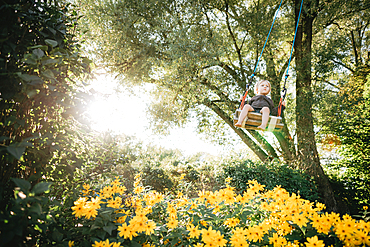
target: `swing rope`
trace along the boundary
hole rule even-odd
[[[303,4],[303,0],[301,2],[298,18],[295,30],[295,32],[292,47],[287,69],[286,72],[283,89],[282,91],[280,100],[278,108],[278,117],[280,117],[282,110],[282,102],[284,101],[286,94],[287,91],[286,86],[287,79],[289,75],[288,73],[292,57],[293,51],[294,46],[297,32],[298,27],[301,14]]]
[[[281,0],[281,1],[277,10],[274,17],[273,21],[266,39],[262,50],[260,55],[257,61],[256,65],[252,74],[249,79],[249,81],[247,85],[246,86],[246,91],[242,99],[242,101],[240,107],[241,111],[243,109],[246,97],[248,93],[250,85],[257,69],[258,65],[263,53],[264,49],[266,45],[271,32],[275,21],[278,14],[283,1],[284,0]]]

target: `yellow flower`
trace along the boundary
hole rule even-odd
[[[316,205],[317,210],[320,211],[321,211],[326,208],[325,204],[323,204],[319,202],[317,202]]]
[[[186,228],[189,232],[190,239],[191,238],[198,238],[201,232],[198,228],[198,226],[194,226],[193,224],[189,224]]]
[[[356,235],[356,237],[360,242],[359,246],[360,245],[363,244],[365,246],[370,246],[370,236],[368,235],[368,231],[360,230],[358,231],[357,231],[355,235]]]
[[[98,213],[96,209],[92,207],[87,207],[85,210],[85,217],[86,219],[90,219],[91,217],[94,218],[96,217]]]
[[[206,227],[208,224],[206,221],[202,220],[199,222],[199,223],[204,226]]]
[[[145,225],[144,230],[145,228],[145,234],[148,235],[154,234],[154,231],[156,227],[156,223],[153,221],[148,221]]]
[[[126,188],[125,186],[119,186],[117,190],[117,193],[121,195],[123,195],[127,189]]]
[[[106,241],[99,241],[101,242],[95,241],[94,245],[93,243],[92,246],[93,247],[109,247],[113,244],[110,244],[108,239],[104,240]],[[116,244],[117,247],[121,245],[119,245],[117,246]]]
[[[178,179],[183,180],[185,178],[186,174],[181,174],[180,178]]]
[[[70,247],[74,246],[74,241],[69,241],[68,243],[68,247]]]
[[[113,242],[111,247],[120,247],[121,245],[120,244],[122,243],[118,242]]]
[[[95,241],[94,245],[93,243],[92,246],[93,247],[105,247],[105,244],[101,241],[97,242],[99,241]]]
[[[72,214],[79,218],[85,215],[85,210],[84,205],[80,204],[78,204],[76,205],[71,207],[71,208],[73,211],[73,213]]]
[[[317,236],[313,236],[315,237],[307,238],[307,241],[309,241],[305,243],[306,247],[325,247],[325,245],[323,241],[318,239],[318,237]]]
[[[110,185],[115,186],[119,186],[120,184],[120,183],[119,179],[116,179],[110,183],[112,184]]]
[[[131,234],[130,227],[126,225],[128,224],[125,223],[123,224],[121,225],[123,226],[118,226],[119,235],[120,237],[129,238],[129,237]]]
[[[125,223],[127,216],[125,215],[126,216],[122,216],[118,218],[115,222],[116,223]]]
[[[153,244],[145,243],[141,246],[144,247],[155,247],[155,245]]]
[[[90,186],[89,185],[85,183],[84,185],[83,183],[83,187],[85,190],[81,191],[85,194],[83,195],[88,195],[90,191]]]
[[[274,247],[278,247],[285,246],[287,245],[287,241],[284,237],[280,237],[277,233],[274,233],[272,237],[269,238],[269,242],[271,245],[272,243]]]
[[[113,199],[109,200],[108,201],[107,207],[115,208],[116,209],[120,208],[120,207],[122,203],[122,198],[118,197],[114,198],[116,199],[111,198]]]
[[[247,229],[247,233],[246,235],[248,236],[246,236],[248,240],[256,242],[261,241],[264,235],[264,231],[262,231],[256,227],[249,227],[251,228]]]
[[[298,214],[298,213],[293,216],[292,217],[292,221],[296,224],[301,228],[306,226],[308,222],[308,219],[302,214]]]
[[[217,246],[222,247],[226,245],[228,241],[225,239],[224,239],[222,235],[219,235],[215,237],[214,240],[213,240],[216,245]]]
[[[134,179],[136,180],[141,178],[142,172],[138,173],[137,175],[135,175]]]
[[[368,206],[363,206],[363,210],[366,211],[368,210]]]
[[[130,230],[133,232],[142,232],[146,230],[146,223],[144,223],[148,220],[147,217],[144,216],[144,217],[136,215],[130,221],[130,226],[132,226]]]
[[[177,198],[179,198],[183,197],[183,194],[180,190],[177,194]]]
[[[238,223],[239,225],[240,220],[237,218],[231,218],[227,219],[224,223],[224,225],[226,225],[230,227],[235,227]]]
[[[167,224],[167,227],[171,229],[173,229],[178,225],[178,221],[175,219],[170,219]]]
[[[144,187],[140,186],[138,186],[134,188],[134,192],[135,194],[139,194],[144,191]]]
[[[238,227],[233,230],[233,234],[230,239],[230,242],[232,246],[237,247],[248,247],[249,245],[247,241],[246,240],[245,235],[246,231],[245,233],[244,229]]]

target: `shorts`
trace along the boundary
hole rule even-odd
[[[259,112],[263,109],[261,108],[257,108],[253,107],[254,111],[252,112],[261,113]]]

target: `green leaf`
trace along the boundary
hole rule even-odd
[[[7,151],[11,154],[17,159],[20,160],[22,156],[26,149],[26,147],[24,146],[19,145],[19,143],[15,143],[17,144],[12,144],[7,147]]]
[[[23,59],[23,63],[24,62],[28,64],[36,65],[37,63],[35,55],[31,54],[26,54]]]
[[[96,234],[100,239],[104,239],[106,235],[106,232],[102,230],[98,230],[96,233]]]
[[[45,65],[58,63],[59,60],[55,59],[52,59],[50,58],[42,61],[42,65]]]
[[[15,116],[11,116],[7,118],[6,118],[5,122],[5,126],[9,126],[14,123],[17,119]]]
[[[37,203],[33,205],[29,208],[29,212],[33,212],[37,214],[37,215],[41,215],[42,213],[42,208],[40,204],[38,203]]]
[[[48,39],[46,39],[45,42],[46,44],[52,47],[56,47],[58,44],[58,42],[54,40]]]
[[[31,185],[27,180],[16,178],[12,178],[12,180],[16,185],[16,186],[20,187],[23,192],[28,192],[30,190],[31,186]]]
[[[50,182],[39,182],[41,183],[37,183],[33,188],[31,192],[37,194],[35,195],[39,194],[44,193],[44,192],[49,190],[49,188],[52,183]]]
[[[19,77],[23,80],[28,82],[33,81],[40,81],[42,82],[41,78],[37,77],[39,76],[34,75],[22,74],[18,74]]]
[[[64,235],[55,229],[52,234],[53,241],[54,240],[58,242],[62,240],[63,236]]]
[[[29,49],[40,49],[44,51],[47,51],[48,50],[48,46],[42,45],[37,45],[35,46],[29,47]]]
[[[55,77],[54,78],[54,74],[51,70],[47,70],[41,73],[46,77],[50,79],[54,79]]]
[[[112,212],[110,211],[104,211],[100,213],[100,215],[103,220],[104,221],[108,222],[111,221],[111,216]]]
[[[4,140],[8,140],[11,138],[4,136],[0,136],[0,142],[3,142]]]
[[[96,229],[99,229],[101,227],[95,224],[94,224],[90,227],[90,231],[92,231]]]
[[[110,235],[112,235],[112,231],[118,228],[114,225],[107,225],[109,226],[104,226],[103,229]]]
[[[129,246],[134,247],[141,247],[142,245],[137,242],[132,240],[133,241],[131,241]]]
[[[38,59],[42,58],[45,54],[41,49],[35,49],[34,51],[33,49],[33,54],[37,56]]]

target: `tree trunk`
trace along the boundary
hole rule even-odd
[[[301,16],[300,24],[297,31],[295,44],[294,46],[296,54],[296,69],[297,73],[296,82],[296,113],[297,135],[298,167],[314,177],[317,183],[319,191],[328,210],[333,211],[337,211],[337,205],[330,183],[321,166],[317,150],[313,123],[312,110],[313,99],[312,98],[311,79],[312,27],[315,16],[313,9],[316,0],[312,0],[310,1],[306,1]],[[295,18],[297,23],[301,0],[294,0],[295,6]]]

